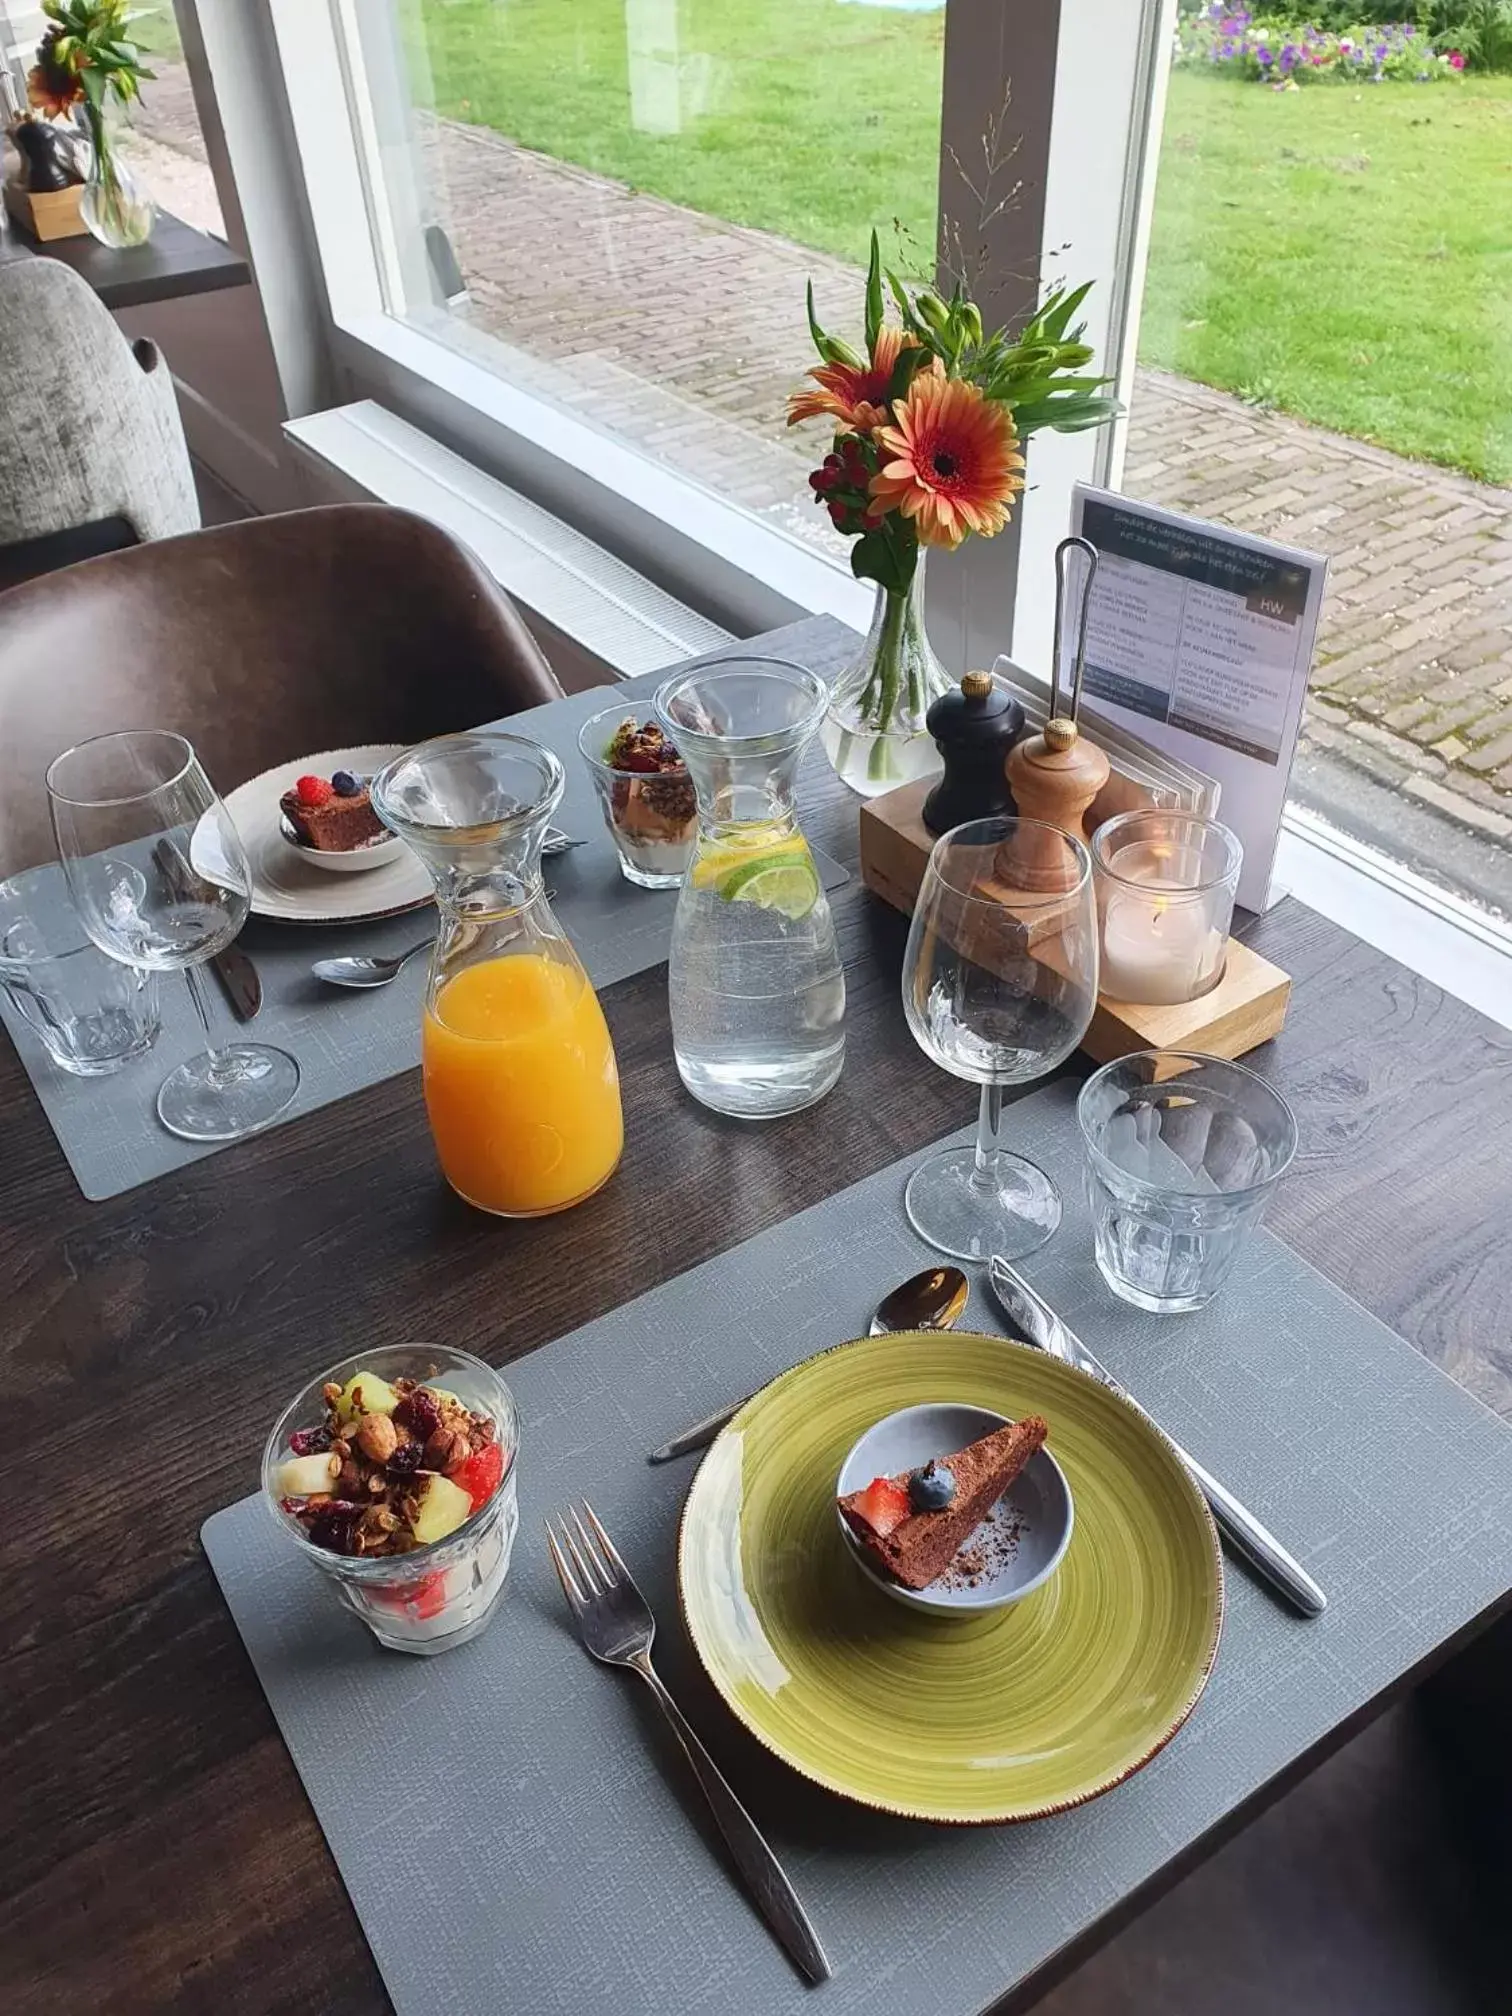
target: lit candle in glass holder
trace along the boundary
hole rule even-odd
[[[1195,1000],[1215,987],[1222,978],[1242,851],[1238,837],[1220,823],[1177,811],[1143,810],[1117,816],[1099,827],[1091,842],[1101,929],[1100,993],[1116,1000],[1139,1004],[1175,1004]]]

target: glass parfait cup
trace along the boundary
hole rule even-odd
[[[698,826],[694,793],[686,768],[658,772],[630,771],[609,763],[608,751],[622,725],[637,717],[622,704],[593,714],[579,732],[579,749],[595,783],[605,824],[614,843],[623,877],[636,886],[651,889],[679,888],[696,846]]]
[[[263,1496],[276,1525],[335,1586],[340,1598],[388,1649],[430,1656],[470,1641],[487,1627],[502,1595],[518,1525],[517,1468],[520,1429],[517,1406],[508,1387],[493,1369],[469,1354],[443,1346],[409,1343],[364,1351],[338,1362],[305,1385],[278,1417],[265,1445],[262,1468]],[[291,1455],[290,1438],[296,1430],[318,1426],[327,1410],[323,1391],[328,1383],[343,1385],[362,1372],[390,1381],[402,1377],[445,1388],[474,1412],[492,1417],[505,1461],[503,1477],[489,1499],[464,1524],[442,1540],[397,1555],[345,1556],[313,1543],[298,1520],[282,1509],[275,1483],[278,1467]]]
[[[504,1217],[532,1217],[570,1208],[598,1190],[616,1169],[623,1147],[623,1120],[615,1054],[599,1000],[545,893],[539,861],[545,830],[565,786],[563,767],[553,752],[521,736],[485,730],[436,738],[396,757],[371,781],[372,802],[380,817],[416,854],[433,877],[440,919],[431,957],[423,1020],[422,1073],[428,1116],[443,1172],[454,1190],[475,1207]]]
[[[845,985],[830,908],[795,810],[797,767],[823,716],[829,693],[824,681],[806,668],[778,659],[732,656],[675,674],[656,693],[656,714],[685,761],[697,799],[699,839],[677,902],[669,957],[668,988],[675,1061],[683,1083],[695,1098],[715,1111],[746,1119],[774,1118],[806,1108],[830,1091],[843,1066]]]

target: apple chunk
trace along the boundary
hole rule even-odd
[[[334,1453],[327,1452],[291,1458],[279,1467],[274,1480],[277,1496],[296,1497],[330,1492],[340,1470],[340,1459]]]
[[[371,1372],[363,1372],[353,1376],[344,1387],[336,1404],[337,1416],[344,1421],[355,1421],[364,1414],[392,1415],[399,1403],[400,1396],[389,1383]]]
[[[424,1488],[413,1530],[416,1541],[423,1545],[443,1539],[460,1527],[471,1516],[472,1506],[469,1493],[443,1475],[436,1473],[421,1473]]]

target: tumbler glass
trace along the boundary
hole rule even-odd
[[[1144,1050],[1106,1064],[1085,1083],[1078,1100],[1078,1117],[1086,1149],[1086,1192],[1093,1216],[1096,1263],[1112,1291],[1125,1301],[1158,1314],[1201,1308],[1226,1283],[1248,1235],[1261,1220],[1272,1193],[1294,1157],[1298,1139],[1295,1119],[1284,1098],[1254,1072],[1231,1061],[1194,1053]]]
[[[15,880],[0,883],[0,983],[12,1005],[61,1068],[77,1076],[105,1076],[146,1053],[159,1033],[160,1017],[156,975],[110,958],[88,941],[74,908],[61,887],[51,899]]]

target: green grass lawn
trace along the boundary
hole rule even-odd
[[[870,229],[900,219],[927,254],[934,241],[944,13],[914,14],[820,0],[646,0],[632,17],[625,0],[422,0],[416,59],[428,59],[437,111],[496,129],[527,146],[728,220],[764,228],[850,259],[864,260]],[[673,64],[681,131],[656,133],[633,126],[627,16],[641,22],[645,56],[635,64],[651,107]]]
[[[1291,93],[1179,71],[1171,80],[1140,347],[1141,359],[1402,452],[1512,483],[1512,78],[1470,77],[1457,86],[1314,87]],[[417,86],[443,114],[492,127],[525,145],[693,208],[859,261],[871,227],[900,219],[918,248],[933,243],[944,17],[814,0],[637,0],[486,0],[401,0],[410,31]],[[153,49],[175,54],[171,9],[161,2],[138,30]],[[673,108],[677,131],[646,131],[632,122],[632,75],[647,81],[638,123]],[[639,21],[643,47],[632,67],[627,19]],[[1078,270],[1074,245],[1062,268]]]
[[[1142,360],[1286,409],[1328,427],[1500,482],[1512,482],[1512,77],[1473,77],[1456,86],[1317,87],[1292,93],[1179,72],[1171,80],[1140,347]]]
[[[1471,78],[1456,86],[1317,87],[1283,95],[1258,86],[1178,72],[1171,82],[1141,345],[1143,359],[1406,453],[1512,482],[1512,78]],[[665,58],[676,63],[682,129],[658,134],[632,127],[625,0],[408,0],[423,33],[437,110],[688,206],[859,261],[871,226],[900,217],[921,246],[933,240],[943,17],[811,0],[668,0]]]

